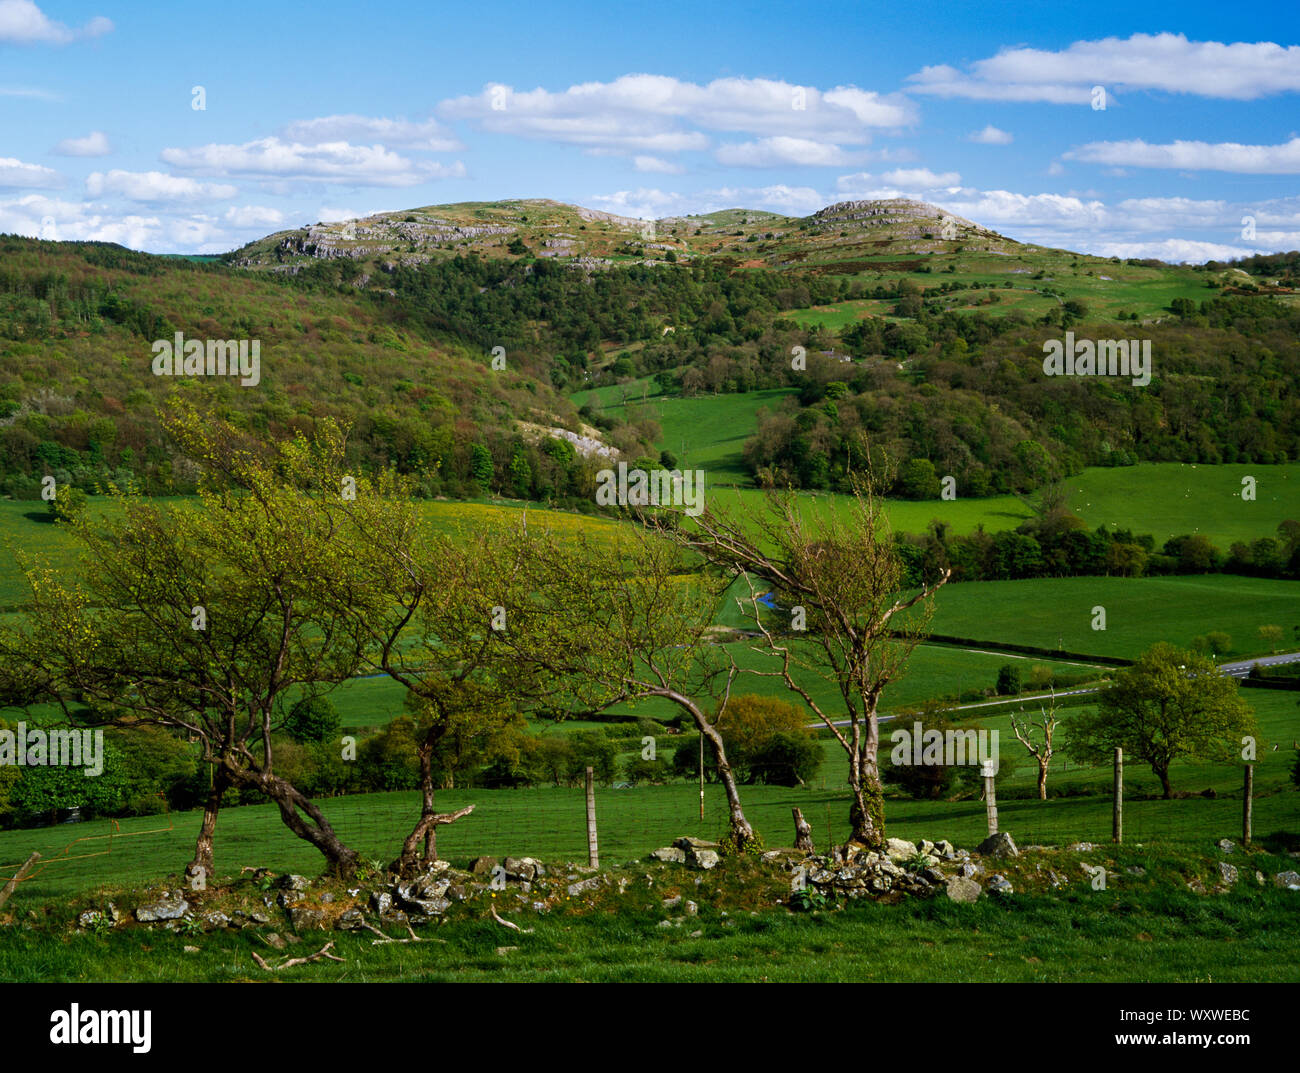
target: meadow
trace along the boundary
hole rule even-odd
[[[5,875],[35,850],[47,860],[22,886],[22,904],[29,907],[100,887],[155,882],[178,871],[192,851],[200,813],[185,813],[0,832],[0,875]],[[585,801],[582,789],[552,786],[506,790],[456,789],[437,793],[440,811],[476,804],[473,815],[438,831],[439,854],[460,864],[480,855],[531,855],[547,861],[585,861]],[[1022,844],[1108,843],[1111,830],[1110,767],[1086,768],[1059,758],[1053,765],[1047,802],[1035,799],[1035,767],[1011,733],[1006,713],[965,719],[962,725],[999,731],[1001,755],[1011,762],[999,786],[999,823]],[[1155,776],[1135,762],[1126,767],[1125,841],[1206,848],[1219,838],[1239,838],[1242,776],[1240,763],[1177,763],[1170,772],[1174,790],[1190,796],[1160,801]],[[713,839],[726,828],[726,807],[720,786],[706,784],[703,820],[697,786],[689,780],[621,789],[601,787],[596,794],[602,860],[617,863],[636,859],[684,834]],[[1253,689],[1244,697],[1256,713],[1261,743],[1255,778],[1255,838],[1300,846],[1300,792],[1288,783],[1292,741],[1300,737],[1300,713],[1294,693]],[[819,846],[848,837],[848,793],[843,787],[845,753],[826,735],[822,773],[806,787],[745,786],[740,789],[747,815],[769,846],[788,845],[792,839],[790,808],[801,807]],[[242,867],[268,867],[314,874],[320,870],[320,854],[285,829],[273,805],[251,805],[223,810],[217,827],[217,872],[236,875]],[[411,790],[324,799],[321,806],[342,838],[369,859],[391,861],[418,811],[418,794]],[[903,838],[947,839],[971,848],[987,834],[984,804],[977,799],[925,801],[892,795],[885,804],[888,834]],[[671,736],[658,738],[658,757],[667,764],[674,748]],[[1063,713],[1063,735],[1078,709]]]
[[[1195,636],[1223,630],[1231,636],[1233,650],[1217,655],[1238,658],[1269,653],[1257,632],[1261,625],[1275,624],[1284,628],[1283,652],[1297,647],[1292,627],[1300,624],[1300,582],[1226,575],[1199,575],[1130,579],[1099,577],[973,582],[944,586],[937,596],[932,633],[989,642],[1011,643],[1099,656],[1132,658],[1158,640],[1187,646]],[[1105,630],[1093,630],[1094,607],[1105,608]]]

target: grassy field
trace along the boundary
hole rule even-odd
[[[1129,579],[1096,577],[964,583],[946,586],[938,595],[931,629],[935,634],[1026,645],[1103,656],[1132,658],[1158,640],[1187,646],[1194,637],[1215,630],[1225,631],[1232,637],[1233,651],[1221,654],[1233,658],[1267,653],[1257,636],[1259,626],[1273,624],[1284,627],[1286,651],[1295,647],[1291,627],[1300,624],[1300,582],[1221,575]],[[1093,607],[1105,607],[1106,630],[1092,629]]]
[[[22,902],[31,906],[100,886],[156,881],[179,869],[191,853],[200,813],[187,813],[0,832],[0,875],[7,875],[34,850],[49,861],[22,886]],[[584,795],[579,788],[540,787],[514,790],[463,789],[438,793],[439,810],[475,803],[475,814],[438,832],[439,854],[460,862],[479,855],[529,854],[545,860],[585,860]],[[1126,830],[1129,841],[1203,845],[1240,833],[1241,767],[1237,764],[1175,763],[1170,776],[1175,790],[1197,794],[1212,788],[1217,796],[1158,800],[1155,776],[1134,763],[1126,770]],[[1028,759],[1019,759],[1000,788],[1000,824],[1022,844],[1108,841],[1110,832],[1109,769],[1054,764],[1047,803],[1033,798],[1034,772]],[[704,818],[699,817],[698,787],[687,781],[598,791],[597,810],[602,858],[616,863],[637,858],[683,834],[716,837],[726,826],[725,802],[719,786],[707,785]],[[1255,829],[1258,837],[1300,833],[1300,792],[1287,786],[1292,740],[1300,738],[1300,712],[1293,693],[1252,689],[1244,698],[1256,711],[1262,742],[1256,773]],[[843,787],[844,753],[828,738],[822,774],[806,787],[745,786],[741,791],[747,814],[768,845],[787,845],[792,839],[790,808],[798,805],[812,825],[818,845],[848,837],[848,796]],[[217,833],[218,872],[234,874],[245,865],[315,873],[320,870],[320,855],[285,829],[273,805],[228,808],[220,817]],[[419,809],[416,792],[391,792],[328,799],[321,805],[342,838],[369,858],[391,860]],[[889,834],[905,838],[947,838],[962,846],[975,846],[986,834],[984,805],[978,800],[923,802],[900,797],[886,803]],[[1005,716],[995,715],[968,724],[999,730],[1003,756],[1021,757]],[[659,757],[668,763],[674,748],[671,736],[658,741]]]
[[[643,379],[624,386],[608,387],[580,393],[571,397],[578,406],[594,398],[605,411],[625,410],[647,414],[659,423],[663,432],[657,446],[674,453],[683,467],[704,469],[708,485],[748,484],[751,478],[743,463],[742,452],[744,443],[754,434],[758,409],[776,410],[783,398],[795,393],[792,389],[775,389],[723,395],[700,395],[688,397],[655,395],[653,383]],[[625,407],[621,401],[625,392],[628,402]]]
[[[1093,468],[1063,482],[1071,509],[1092,526],[1116,526],[1154,535],[1157,547],[1170,537],[1195,533],[1205,535],[1225,553],[1234,541],[1249,542],[1260,537],[1275,535],[1279,523],[1288,519],[1300,520],[1300,463],[1277,465],[1240,464],[1204,465],[1173,463],[1157,463],[1118,468]],[[1242,477],[1256,478],[1256,501],[1242,500]]]

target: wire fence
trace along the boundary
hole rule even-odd
[[[34,850],[42,856],[21,882],[7,912],[76,894],[155,884],[184,885],[183,870],[193,853],[201,813],[190,812],[0,832],[0,885],[11,879]],[[454,789],[436,795],[440,812],[474,804],[473,814],[436,830],[438,855],[462,864],[477,856],[531,856],[558,864],[587,862],[586,800],[583,787],[536,787],[517,789]],[[1130,763],[1124,772],[1123,844],[1174,843],[1207,848],[1220,838],[1241,839],[1243,814],[1243,764],[1199,765],[1172,799],[1163,799],[1155,776]],[[596,790],[596,819],[601,863],[614,865],[638,859],[684,835],[716,840],[727,830],[728,811],[721,786],[706,784],[702,806],[698,784],[676,783]],[[1113,778],[1105,768],[1064,769],[1049,773],[1047,801],[1023,785],[997,791],[998,826],[1022,845],[1111,844],[1114,818]],[[807,787],[741,786],[746,815],[768,847],[792,846],[795,836],[791,810],[797,806],[810,825],[818,850],[848,839],[850,797],[837,766],[827,765],[826,774]],[[274,805],[250,805],[223,810],[215,834],[217,878],[258,867],[315,874],[323,867],[320,852],[288,831]],[[404,791],[329,798],[318,802],[340,838],[369,862],[393,861],[419,813],[418,794]],[[887,835],[915,841],[945,839],[972,850],[988,835],[987,803],[974,794],[958,800],[919,800],[889,792],[885,804]],[[1300,832],[1300,792],[1272,783],[1256,790],[1252,803],[1256,841]]]

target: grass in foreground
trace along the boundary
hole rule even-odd
[[[1200,895],[1187,891],[1181,873],[1213,871],[1213,863],[1149,849],[1117,855],[1091,854],[1114,874],[1105,891],[1094,891],[1075,860],[1064,890],[983,897],[974,905],[956,905],[944,897],[887,904],[862,900],[808,913],[793,913],[781,907],[750,908],[760,887],[768,897],[789,880],[733,861],[705,877],[673,865],[634,879],[623,896],[609,889],[593,904],[563,904],[544,915],[512,910],[505,894],[495,905],[532,933],[516,933],[493,923],[481,902],[456,907],[457,918],[420,930],[432,943],[375,945],[370,934],[306,932],[281,955],[250,929],[191,934],[126,926],[102,935],[67,929],[71,906],[63,906],[43,924],[0,929],[0,979],[8,981],[235,981],[272,979],[251,958],[255,951],[270,962],[313,953],[331,939],[342,962],[318,962],[277,973],[276,980],[445,982],[974,981],[1282,982],[1300,980],[1300,937],[1293,928],[1299,894],[1254,882],[1247,859],[1236,856],[1244,880],[1228,892]],[[1021,890],[1032,884],[1036,855],[1027,855],[1005,870]],[[699,903],[698,917],[664,909],[661,900],[676,893]],[[1041,863],[1069,872],[1067,863],[1052,857]],[[1141,878],[1123,869],[1144,868]]]

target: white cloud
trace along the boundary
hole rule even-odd
[[[262,206],[246,205],[227,209],[223,216],[224,221],[237,229],[277,227],[284,222],[284,215],[278,210]]]
[[[1058,161],[1053,161],[1049,166],[1046,173],[1051,176],[1059,176],[1065,174],[1066,168]]]
[[[1061,52],[1027,48],[1005,48],[992,57],[974,62],[965,73],[947,65],[930,66],[909,77],[914,92],[939,96],[991,100],[1088,104],[1093,85],[1182,93],[1211,98],[1253,100],[1270,95],[1300,91],[1300,46],[1285,47],[1272,42],[1232,43],[1190,41],[1182,34],[1162,33],[1151,35],[1137,33],[1126,39],[1114,38],[1075,42]]]
[[[1095,163],[1139,167],[1221,171],[1245,174],[1300,174],[1300,136],[1285,143],[1274,145],[1248,145],[1237,143],[1210,143],[1199,141],[1177,141],[1165,144],[1152,144],[1139,139],[1126,141],[1090,143],[1064,154],[1068,158]]]
[[[787,136],[777,136],[748,142],[723,145],[714,154],[719,163],[730,166],[757,167],[796,166],[844,166],[855,162],[860,158],[846,152],[834,144],[823,143],[807,139]]]
[[[79,138],[71,138],[60,141],[51,152],[57,155],[80,157],[101,157],[111,154],[111,148],[107,137],[102,131],[92,131],[89,135]]]
[[[329,116],[291,122],[281,132],[288,141],[315,146],[323,143],[372,141],[387,146],[429,151],[458,151],[464,148],[463,144],[434,119],[419,122],[348,114]]]
[[[787,215],[807,215],[826,204],[826,198],[819,192],[809,187],[794,187],[779,184],[763,187],[723,187],[687,193],[668,192],[655,188],[619,191],[609,195],[595,195],[589,198],[592,206],[615,214],[641,219],[646,219],[706,213],[729,208],[745,208],[762,209]]]
[[[62,23],[49,19],[32,0],[0,0],[0,42],[19,44],[65,44],[80,38],[98,37],[113,30],[113,23],[105,17],[95,17],[79,29],[72,29]]]
[[[1085,228],[1090,230],[1108,226],[1110,219],[1106,207],[1100,200],[1084,200],[1078,197],[1053,194],[1026,195],[1003,190],[983,191],[965,188],[944,199],[943,206],[953,212],[986,226],[995,227],[1010,225],[1021,227],[1068,229]]]
[[[956,172],[935,173],[927,168],[914,168],[912,169],[896,169],[883,174],[881,179],[892,185],[928,190],[933,190],[954,186],[960,183],[960,174]]]
[[[655,156],[638,154],[633,159],[635,170],[646,173],[681,174],[686,169],[682,166]]]
[[[0,97],[9,97],[55,101],[60,99],[58,95],[48,91],[32,87],[0,87]]]
[[[135,213],[113,214],[92,203],[75,202],[32,194],[13,199],[0,199],[0,232],[67,241],[71,240],[113,242],[130,248],[156,252],[222,252],[236,243],[215,218],[203,214],[171,215],[160,213],[145,215]]]
[[[466,174],[463,163],[414,162],[379,145],[359,146],[344,142],[329,142],[311,145],[269,137],[237,145],[211,144],[190,149],[174,148],[163,149],[161,156],[164,161],[181,170],[207,176],[259,179],[268,181],[287,180],[334,183],[349,186],[409,186],[436,179],[462,177]]]
[[[189,178],[179,177],[156,171],[132,172],[114,169],[106,173],[93,172],[86,178],[86,190],[91,197],[114,196],[143,203],[188,202],[229,199],[239,193],[235,185],[201,183]]]
[[[317,222],[326,223],[344,222],[350,220],[362,219],[372,214],[353,209],[323,206],[319,210],[316,218]]]
[[[1007,145],[1013,141],[1013,135],[1009,133],[991,125],[987,125],[982,130],[970,133],[967,140],[978,144],[995,145]]]
[[[1173,263],[1203,263],[1208,260],[1228,260],[1252,255],[1261,251],[1255,249],[1196,240],[1171,238],[1157,241],[1145,242],[1104,242],[1086,241],[1077,247],[1078,251],[1104,257],[1134,258],[1138,259],[1155,258]]]
[[[898,128],[914,122],[915,106],[905,98],[843,86],[824,91],[775,80],[740,78],[719,79],[703,85],[658,75],[628,74],[609,82],[587,82],[556,93],[541,88],[524,92],[500,83],[487,84],[480,94],[444,100],[438,108],[443,117],[468,120],[490,132],[626,152],[665,153],[706,149],[710,143],[705,131],[751,134],[770,139],[782,137],[803,138],[822,143],[858,145],[868,143],[873,130]]]
[[[40,165],[24,163],[16,158],[0,158],[0,188],[19,188],[52,189],[64,186],[64,179],[58,172]]]

